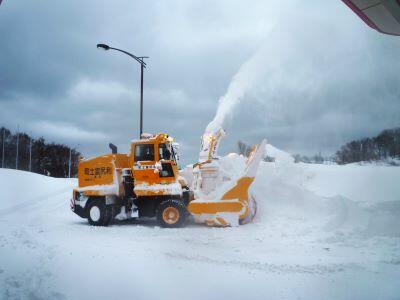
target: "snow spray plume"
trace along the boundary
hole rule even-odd
[[[255,97],[248,97],[250,93],[261,92],[264,104],[269,118],[278,118],[282,111],[296,119],[298,112],[294,107],[302,107],[311,103],[316,99],[320,100],[319,94],[321,89],[326,86],[326,82],[330,82],[336,78],[342,78],[343,74],[332,74],[332,60],[337,60],[337,41],[343,36],[342,32],[332,32],[331,27],[323,20],[319,20],[319,28],[315,29],[314,17],[308,20],[306,16],[287,14],[293,18],[284,18],[298,21],[291,23],[280,22],[268,33],[268,37],[255,53],[242,65],[231,81],[225,94],[219,100],[219,104],[213,120],[208,124],[205,133],[211,134],[224,127],[228,117],[232,115],[234,111],[241,102]],[[350,39],[353,35],[345,35]],[[330,35],[325,34],[330,31]]]
[[[205,134],[211,134],[216,133],[220,129],[222,129],[227,117],[232,114],[235,108],[244,97],[246,93],[255,83],[257,79],[261,76],[263,72],[259,65],[260,59],[260,51],[259,51],[242,65],[239,70],[233,78],[227,90],[226,94],[219,99],[219,104],[215,115],[213,120],[209,123],[206,129]]]
[[[216,156],[220,138],[225,135],[223,126],[226,119],[233,111],[237,105],[244,97],[247,91],[251,88],[262,73],[259,67],[261,65],[259,61],[260,59],[260,51],[241,66],[239,70],[232,80],[225,95],[219,99],[219,103],[215,117],[208,125],[202,137],[202,144],[199,157],[199,161],[204,161],[208,159],[209,155]],[[215,140],[213,145],[213,139]]]

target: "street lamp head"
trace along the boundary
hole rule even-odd
[[[109,50],[110,48],[108,45],[104,44],[97,44],[97,48],[101,48],[105,50]]]

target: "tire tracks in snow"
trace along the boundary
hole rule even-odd
[[[285,274],[304,274],[321,275],[342,272],[349,269],[354,270],[364,270],[364,268],[356,263],[340,264],[324,264],[301,265],[297,264],[293,265],[287,264],[275,264],[259,262],[251,262],[236,260],[220,260],[198,255],[190,256],[186,254],[176,252],[164,253],[168,258],[190,262],[196,262],[220,266],[235,267],[268,273]]]
[[[31,227],[17,227],[10,231],[7,236],[0,237],[1,244],[0,245],[4,252],[9,254],[7,259],[11,261],[28,258],[26,267],[14,269],[11,264],[5,263],[4,269],[0,274],[0,299],[10,299],[48,299],[63,300],[67,298],[57,291],[53,281],[54,277],[51,266],[51,263],[56,254],[56,248],[43,243],[34,233],[36,228],[32,231]]]

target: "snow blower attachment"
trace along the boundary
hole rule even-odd
[[[223,170],[219,167],[218,157],[216,155],[220,138],[224,135],[224,131],[220,128],[211,133],[207,133],[203,135],[199,161],[194,167],[193,171],[194,177],[194,182],[193,187],[195,200],[191,201],[188,206],[189,212],[193,215],[196,222],[201,223],[205,223],[210,226],[235,226],[245,224],[252,221],[256,213],[256,202],[254,197],[250,196],[248,191],[250,186],[254,180],[260,162],[264,155],[266,140],[263,140],[258,146],[254,147],[246,163],[246,168],[241,176],[234,178],[230,178],[228,174],[224,174]]]

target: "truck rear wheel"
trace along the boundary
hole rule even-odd
[[[160,226],[167,228],[172,228],[181,227],[185,223],[187,212],[185,205],[181,201],[175,200],[165,200],[158,205],[157,212],[157,219]]]
[[[106,226],[110,223],[112,216],[112,210],[108,208],[105,204],[105,203],[100,200],[94,200],[89,203],[87,208],[87,212],[88,220],[89,224],[93,226]]]

